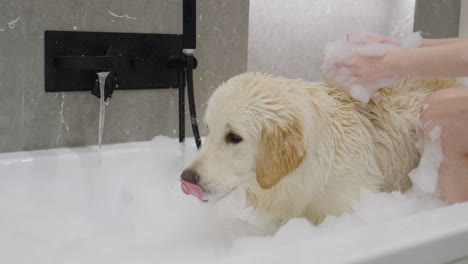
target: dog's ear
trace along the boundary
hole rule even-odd
[[[269,189],[284,177],[294,171],[299,166],[306,156],[306,152],[303,141],[303,132],[301,126],[297,120],[291,120],[283,123],[275,124],[265,124],[262,130],[262,139],[257,157],[256,168],[256,175],[259,185],[264,189]]]

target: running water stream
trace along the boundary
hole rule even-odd
[[[97,74],[99,78],[100,92],[100,106],[99,123],[99,127],[98,144],[99,152],[101,151],[102,139],[103,132],[104,126],[105,112],[105,108],[108,103],[109,102],[105,102],[105,91],[104,93],[105,82],[109,72],[99,72]]]
[[[95,171],[93,177],[89,177],[89,197],[88,206],[91,220],[98,225],[104,225],[106,218],[106,214],[112,214],[112,208],[108,205],[114,203],[116,194],[112,188],[116,185],[110,182],[108,176],[107,178],[103,172],[103,168],[101,152],[102,140],[104,127],[105,111],[105,107],[109,103],[105,101],[105,82],[109,73],[110,72],[97,72],[100,89],[100,103],[99,122],[98,143],[99,169]]]

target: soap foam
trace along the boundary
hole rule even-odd
[[[370,33],[363,33],[348,35],[345,39],[341,39],[328,43],[324,49],[324,62],[321,67],[322,76],[328,84],[342,90],[350,93],[352,97],[367,104],[373,93],[381,88],[395,85],[400,81],[400,77],[396,76],[381,80],[365,85],[358,83],[358,80],[350,74],[346,67],[340,67],[348,64],[352,59],[354,54],[358,54],[364,56],[384,56],[388,51],[403,49],[420,47],[422,41],[422,37],[418,31],[405,37],[399,41],[385,42],[380,42],[370,41],[373,39],[378,39],[377,35]]]

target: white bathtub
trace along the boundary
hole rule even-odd
[[[145,142],[104,146],[101,158],[94,147],[60,149],[0,154],[0,240],[0,263],[10,264],[27,263],[178,263],[184,260],[180,255],[181,251],[195,256],[192,262],[211,263],[386,263],[468,263],[468,203],[431,210],[386,222],[366,225],[312,239],[297,240],[272,248],[260,238],[237,239],[227,246],[219,246],[219,238],[209,239],[209,228],[189,237],[194,241],[193,248],[164,242],[168,240],[187,241],[187,237],[180,239],[173,236],[178,228],[186,228],[187,222],[181,214],[189,209],[178,210],[176,204],[167,205],[171,211],[151,213],[151,201],[159,202],[179,190],[162,187],[153,193],[148,186],[173,186],[177,181],[177,175],[182,167],[184,154],[180,146],[173,140],[164,140],[157,142]],[[182,221],[166,227],[152,227],[151,223],[170,213],[174,218],[163,223]],[[191,198],[175,194],[186,203],[184,208],[202,206]],[[127,200],[150,199],[142,204],[128,208],[124,206]],[[143,195],[125,198],[126,192],[135,192]],[[162,171],[162,174],[152,176],[151,171]],[[198,222],[189,222],[198,228],[202,224]],[[212,253],[210,246],[219,251]],[[256,248],[255,243],[265,244]],[[195,215],[192,219],[204,219]],[[94,235],[97,229],[101,235]],[[121,253],[131,249],[131,253]]]

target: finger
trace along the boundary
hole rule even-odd
[[[400,44],[399,40],[396,39],[391,37],[386,36],[374,35],[367,35],[360,38],[355,38],[354,41],[355,44],[370,44],[375,43],[386,44],[384,43],[393,44],[399,46]],[[351,35],[350,38],[352,37]]]
[[[380,43],[389,43],[394,44],[399,46],[400,44],[400,42],[396,39],[389,37],[383,37],[380,41]]]

